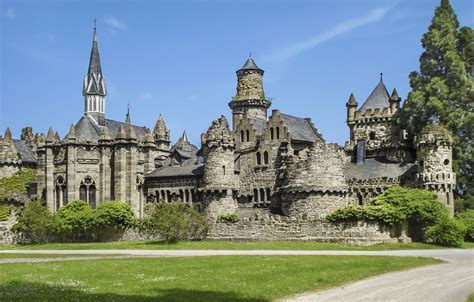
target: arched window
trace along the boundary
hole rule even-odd
[[[95,183],[90,176],[86,176],[81,182],[79,190],[80,195],[80,199],[88,203],[92,208],[96,208],[96,188]]]
[[[266,191],[266,199],[267,201],[271,200],[271,192],[270,188],[267,188]]]
[[[257,202],[258,202],[258,198],[259,200],[258,195],[258,190],[256,189],[252,190],[254,191],[254,201]]]
[[[241,142],[244,142],[244,132],[242,129],[240,132],[241,140]]]
[[[274,128],[272,127],[270,128],[270,132],[271,140],[275,139],[274,138]]]
[[[257,165],[261,165],[261,156],[260,152],[257,152],[256,155]]]
[[[267,165],[268,165],[269,161],[269,156],[267,151],[265,151],[264,154],[264,164]]]
[[[169,190],[167,190],[166,193],[167,199],[166,200],[167,202],[171,202],[171,194]]]
[[[451,201],[450,198],[450,194],[448,191],[446,194],[446,199],[447,205],[450,205]]]
[[[184,201],[184,195],[183,190],[180,189],[179,191],[179,195],[180,201]]]
[[[371,131],[369,134],[369,138],[370,140],[374,140],[376,138],[376,134],[375,131]]]
[[[261,188],[260,191],[260,200],[261,202],[266,201],[265,196],[265,192],[263,188]]]
[[[359,192],[357,195],[358,203],[359,205],[363,205],[363,199],[361,194]]]
[[[85,201],[87,200],[87,189],[85,185],[81,185],[79,189],[79,199]]]
[[[280,131],[279,127],[276,127],[276,139],[279,139],[280,137]]]
[[[161,202],[165,202],[166,200],[166,195],[164,190],[161,190],[160,199]]]
[[[246,130],[246,141],[249,142],[250,140],[250,134],[249,130]]]
[[[187,190],[185,190],[185,202],[189,202],[189,191]]]
[[[90,187],[89,185],[89,203],[92,208],[96,208],[96,190],[95,185],[91,185]]]

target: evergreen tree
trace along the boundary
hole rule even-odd
[[[411,73],[409,77],[412,89],[403,107],[400,121],[412,137],[428,124],[439,123],[449,130],[453,135],[454,142],[453,155],[453,166],[455,170],[459,187],[458,193],[466,195],[469,190],[474,190],[473,170],[474,166],[474,82],[472,69],[474,64],[474,50],[472,29],[468,27],[459,28],[459,22],[448,0],[441,0],[440,6],[436,8],[434,16],[428,30],[423,36],[421,41],[424,51],[420,58],[420,71]]]

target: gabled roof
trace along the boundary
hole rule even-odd
[[[324,142],[324,140],[321,136],[312,125],[310,121],[306,119],[293,116],[285,114],[281,114],[283,121],[288,128],[290,135],[291,139],[295,140],[311,142],[315,142],[319,141]]]
[[[158,177],[156,178],[165,177],[187,177],[191,176],[195,177],[203,174],[203,163],[197,163],[196,157],[184,161],[181,165],[177,165],[169,164],[154,170],[149,174],[145,177]]]
[[[92,117],[88,115],[84,115],[75,126],[76,134],[76,139],[81,139],[98,140],[103,127],[106,127],[108,131],[111,138],[115,138],[117,132],[117,128],[120,124],[125,130],[125,123],[109,119],[105,119],[105,126],[99,126],[96,122]],[[137,136],[138,140],[144,140],[146,132],[146,127],[132,125],[133,129]]]
[[[389,107],[390,106],[389,101],[389,94],[382,80],[380,80],[380,81],[372,92],[367,99],[363,104],[358,110],[359,111],[364,111],[368,109],[383,108]]]

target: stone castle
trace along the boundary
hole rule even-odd
[[[223,115],[213,122],[206,132],[201,135],[201,147],[192,144],[184,133],[173,146],[170,141],[170,133],[161,114],[153,129],[132,124],[129,111],[123,122],[106,119],[105,108],[107,92],[105,79],[101,67],[96,30],[94,29],[92,47],[88,71],[83,83],[84,114],[77,123],[71,125],[69,132],[63,139],[51,127],[47,134],[34,134],[31,127],[24,128],[20,139],[13,139],[9,128],[0,139],[0,177],[8,176],[24,167],[37,168],[36,196],[45,199],[52,213],[69,201],[80,199],[95,207],[102,202],[116,199],[128,203],[138,216],[143,216],[146,203],[183,201],[202,211],[211,223],[210,237],[219,238],[308,239],[331,240],[346,238],[346,242],[365,240],[372,242],[387,241],[401,235],[400,231],[386,230],[376,226],[358,224],[341,228],[329,224],[324,218],[332,210],[352,203],[363,205],[388,188],[395,185],[426,188],[437,193],[440,201],[453,211],[453,190],[455,186],[455,175],[452,169],[452,139],[448,132],[439,127],[429,127],[412,141],[407,140],[406,132],[397,123],[401,100],[395,89],[389,94],[382,79],[360,108],[352,93],[346,105],[350,140],[343,146],[327,143],[309,118],[301,118],[286,114],[274,109],[267,115],[272,102],[264,97],[263,71],[250,56],[237,73],[237,93],[229,103],[232,114],[232,126]],[[220,214],[237,213],[241,216],[240,222],[230,223],[219,220]]]

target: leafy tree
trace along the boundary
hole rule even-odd
[[[400,122],[408,131],[411,137],[420,132],[426,124],[439,123],[449,130],[453,135],[454,144],[453,153],[453,166],[456,173],[459,187],[459,193],[464,194],[474,186],[473,173],[474,157],[473,153],[474,137],[474,81],[472,77],[474,50],[472,29],[468,27],[459,28],[459,22],[448,0],[441,0],[440,6],[436,8],[434,16],[428,30],[423,36],[421,41],[424,51],[420,58],[420,72],[414,71],[409,76],[412,89],[402,109]]]
[[[12,226],[12,231],[23,236],[27,240],[32,243],[42,243],[50,241],[52,236],[55,232],[55,225],[53,217],[46,205],[38,201],[31,201],[26,203],[25,208],[20,213],[16,224]]]
[[[89,204],[81,200],[75,200],[60,208],[55,215],[55,221],[57,225],[58,232],[62,239],[68,241],[81,241],[94,239],[96,235],[94,231],[96,230],[96,219],[94,209],[91,208]]]
[[[469,209],[464,212],[459,214],[456,216],[456,220],[457,220],[463,224],[466,228],[465,240],[467,241],[474,242],[474,209]]]
[[[135,216],[130,206],[126,203],[118,201],[109,201],[101,204],[95,211],[95,219],[97,232],[99,239],[104,239],[109,240],[117,238],[121,236],[126,229],[134,224],[135,220]]]

